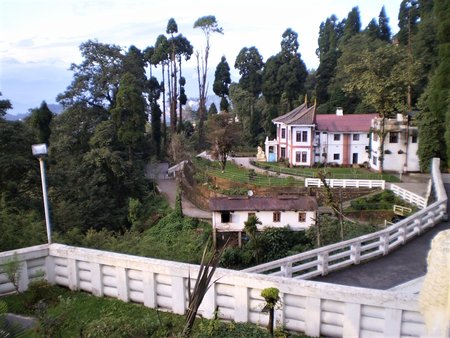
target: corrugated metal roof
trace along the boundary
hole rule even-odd
[[[211,211],[284,211],[288,210],[301,211],[308,211],[317,210],[317,201],[315,197],[305,196],[279,196],[277,197],[221,197],[211,198],[209,203]]]
[[[315,105],[308,108],[306,102],[298,107],[284,115],[278,117],[272,120],[275,123],[283,123],[287,125],[311,125],[314,123],[315,109]]]
[[[316,130],[320,131],[339,132],[369,132],[371,127],[371,123],[372,119],[378,117],[378,114],[351,114],[339,116],[334,114],[317,114],[316,117]]]

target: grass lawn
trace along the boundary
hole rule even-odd
[[[39,326],[34,330],[26,332],[24,336],[33,338],[44,337],[103,337],[107,338],[140,337],[180,337],[184,323],[184,316],[153,310],[139,304],[127,303],[114,299],[103,297],[96,297],[83,292],[73,292],[62,287],[50,286],[46,283],[39,282],[39,286],[32,286],[30,290],[22,294],[1,297],[0,301],[7,304],[8,312],[36,317],[39,321]],[[268,331],[254,325],[229,322],[225,323],[218,320],[209,320],[197,318],[191,337],[270,337]],[[308,337],[300,335],[291,335],[285,332],[280,332],[276,337]]]
[[[295,175],[305,177],[311,177],[316,178],[318,170],[326,170],[329,174],[329,178],[342,179],[361,179],[384,180],[388,182],[399,182],[399,178],[394,175],[386,173],[382,174],[376,173],[364,168],[355,168],[333,167],[320,168],[286,167],[283,163],[273,162],[255,162],[254,165],[266,170],[276,171],[275,172]]]
[[[240,167],[230,161],[227,162],[224,172],[221,171],[219,163],[216,161],[210,161],[196,157],[193,162],[197,169],[197,179],[207,182],[208,177],[217,177],[226,179],[238,183],[252,184],[253,185],[262,187],[267,186],[304,186],[304,181],[300,179],[288,178],[284,178],[273,176],[255,173],[255,171]]]

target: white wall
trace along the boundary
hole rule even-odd
[[[258,230],[262,231],[265,228],[271,227],[280,228],[288,226],[295,230],[302,230],[307,228],[314,224],[313,219],[315,219],[315,211],[306,211],[306,222],[298,222],[299,212],[291,211],[281,211],[281,217],[280,222],[273,222],[273,211],[236,211],[231,214],[231,222],[227,223],[221,223],[221,213],[216,211],[212,214],[213,226],[219,231],[243,231],[244,227],[244,222],[246,222],[248,218],[248,214],[251,212],[255,213],[255,216],[260,220],[262,224],[258,226]]]
[[[384,154],[384,158],[383,169],[387,171],[396,171],[394,172],[405,171],[406,155],[408,158],[406,171],[411,172],[420,171],[419,160],[417,153],[418,147],[418,143],[411,143],[411,135],[408,140],[408,151],[406,154],[405,133],[400,131],[398,134],[398,143],[390,143],[390,135],[388,131],[385,139],[384,146],[384,151],[389,150],[391,154]],[[372,141],[372,157],[370,161],[370,165],[373,170],[380,170],[380,163],[379,159],[380,149],[379,150],[381,140],[379,137],[377,141]],[[377,163],[373,164],[373,156],[377,156]]]

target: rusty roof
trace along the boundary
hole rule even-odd
[[[272,120],[275,123],[283,123],[287,125],[311,125],[314,123],[315,111],[315,105],[308,108],[307,104],[305,103],[287,113]]]
[[[371,126],[371,122],[374,118],[378,117],[378,114],[351,114],[339,116],[334,114],[317,114],[316,117],[316,131],[341,132],[369,132]]]
[[[286,210],[295,211],[310,211],[317,210],[317,201],[315,197],[305,196],[290,196],[264,197],[258,196],[256,197],[221,197],[211,198],[209,204],[211,211],[288,211]]]

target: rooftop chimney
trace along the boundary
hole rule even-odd
[[[341,107],[337,107],[336,110],[336,115],[339,116],[343,116],[343,108]]]

